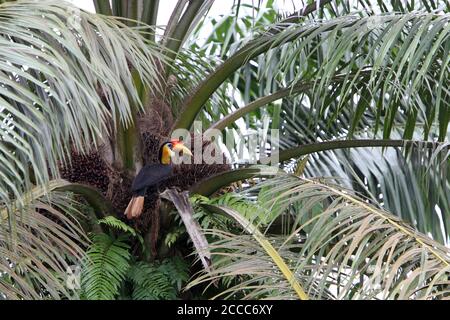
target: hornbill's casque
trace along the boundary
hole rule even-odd
[[[162,144],[159,150],[159,164],[150,164],[143,167],[136,176],[132,184],[132,188],[133,196],[126,209],[125,214],[129,220],[139,217],[141,215],[143,208],[145,196],[147,193],[148,189],[157,189],[159,184],[171,176],[173,169],[172,158],[177,152],[181,151],[185,154],[192,156],[191,150],[184,146],[182,142],[178,140],[172,140]]]

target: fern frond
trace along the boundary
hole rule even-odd
[[[132,281],[134,286],[132,294],[132,299],[137,300],[159,300],[163,299],[167,300],[176,298],[177,292],[168,276],[155,266],[144,262],[139,262],[133,266],[126,276]]]
[[[238,194],[234,193],[227,193],[221,196],[209,199],[207,197],[195,195],[190,199],[199,206],[196,209],[196,215],[200,215],[203,217],[199,219],[201,226],[205,229],[216,228],[220,228],[224,230],[230,230],[225,226],[230,223],[232,220],[225,216],[212,215],[207,211],[202,210],[202,205],[211,205],[226,206],[240,212],[241,215],[256,224],[266,224],[272,220],[270,210],[268,210],[258,202],[253,202]]]
[[[177,287],[178,291],[181,290],[182,286],[189,278],[189,265],[180,257],[176,256],[170,259],[165,259],[162,263],[158,268],[158,270],[167,276],[172,285],[174,285]]]
[[[164,243],[170,248],[173,244],[177,242],[177,241],[186,231],[184,226],[175,226],[167,233],[165,238]]]
[[[99,234],[94,237],[92,244],[87,252],[81,279],[81,284],[83,292],[83,296],[87,299],[94,300],[109,300],[113,299],[117,296],[120,287],[125,278],[126,274],[130,267],[130,246],[125,242],[129,237],[124,235],[114,238],[106,234]]]
[[[145,242],[140,234],[136,232],[136,230],[122,221],[113,216],[108,216],[98,221],[99,224],[104,224],[111,227],[124,232],[127,233],[131,234],[133,236],[138,238],[141,244]]]

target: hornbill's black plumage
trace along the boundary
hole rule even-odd
[[[160,164],[150,164],[143,167],[139,172],[133,181],[131,189],[133,193],[133,196],[125,211],[125,214],[129,220],[140,216],[142,212],[144,203],[145,196],[150,189],[157,189],[160,183],[170,177],[173,171],[173,167],[171,159],[175,152],[176,151],[183,151],[184,154],[192,155],[189,149],[184,146],[183,143],[177,140],[173,140],[164,143],[160,148],[159,155]]]
[[[173,169],[172,165],[156,164],[151,164],[143,167],[135,178],[132,185],[131,189],[134,195],[141,196],[145,196],[147,189],[151,187],[156,186],[161,182],[168,178],[172,173]]]

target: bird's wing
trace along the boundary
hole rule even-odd
[[[170,165],[156,164],[151,164],[143,167],[139,172],[135,178],[132,185],[132,193],[155,185],[162,181],[170,176],[172,172],[172,168]]]

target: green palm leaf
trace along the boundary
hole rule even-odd
[[[7,299],[43,299],[78,298],[78,292],[71,290],[67,285],[68,271],[72,265],[79,265],[88,241],[79,221],[83,220],[84,216],[80,211],[82,207],[68,192],[55,191],[66,184],[59,182],[54,182],[44,188],[36,188],[22,197],[26,202],[18,207],[14,205],[7,210],[5,206],[0,207],[1,216],[0,221],[0,294]]]
[[[59,1],[14,1],[0,5],[0,44],[0,124],[0,202],[8,202],[11,197],[21,199],[24,191],[30,188],[30,183],[43,184],[58,174],[57,162],[68,160],[68,152],[72,148],[82,152],[105,141],[108,136],[114,133],[119,124],[127,126],[132,122],[131,109],[141,109],[140,98],[135,87],[132,71],[137,73],[145,84],[157,90],[159,86],[157,62],[163,59],[154,46],[143,39],[136,30],[125,27],[119,20],[86,13],[67,3]]]
[[[266,205],[277,210],[279,217],[284,217],[288,233],[273,235],[269,230],[263,231],[270,242],[311,297],[318,299],[425,299],[444,298],[448,293],[450,266],[449,249],[417,232],[413,228],[389,213],[368,203],[351,191],[315,180],[304,179],[287,175],[261,182],[252,192],[269,187],[272,196],[266,197]],[[223,295],[256,298],[293,298],[294,294],[286,282],[281,281],[280,275],[275,272],[262,248],[246,236],[230,235],[214,229],[210,233],[219,239],[210,245],[215,273],[198,277],[193,284],[233,275],[241,274],[240,281]]]

